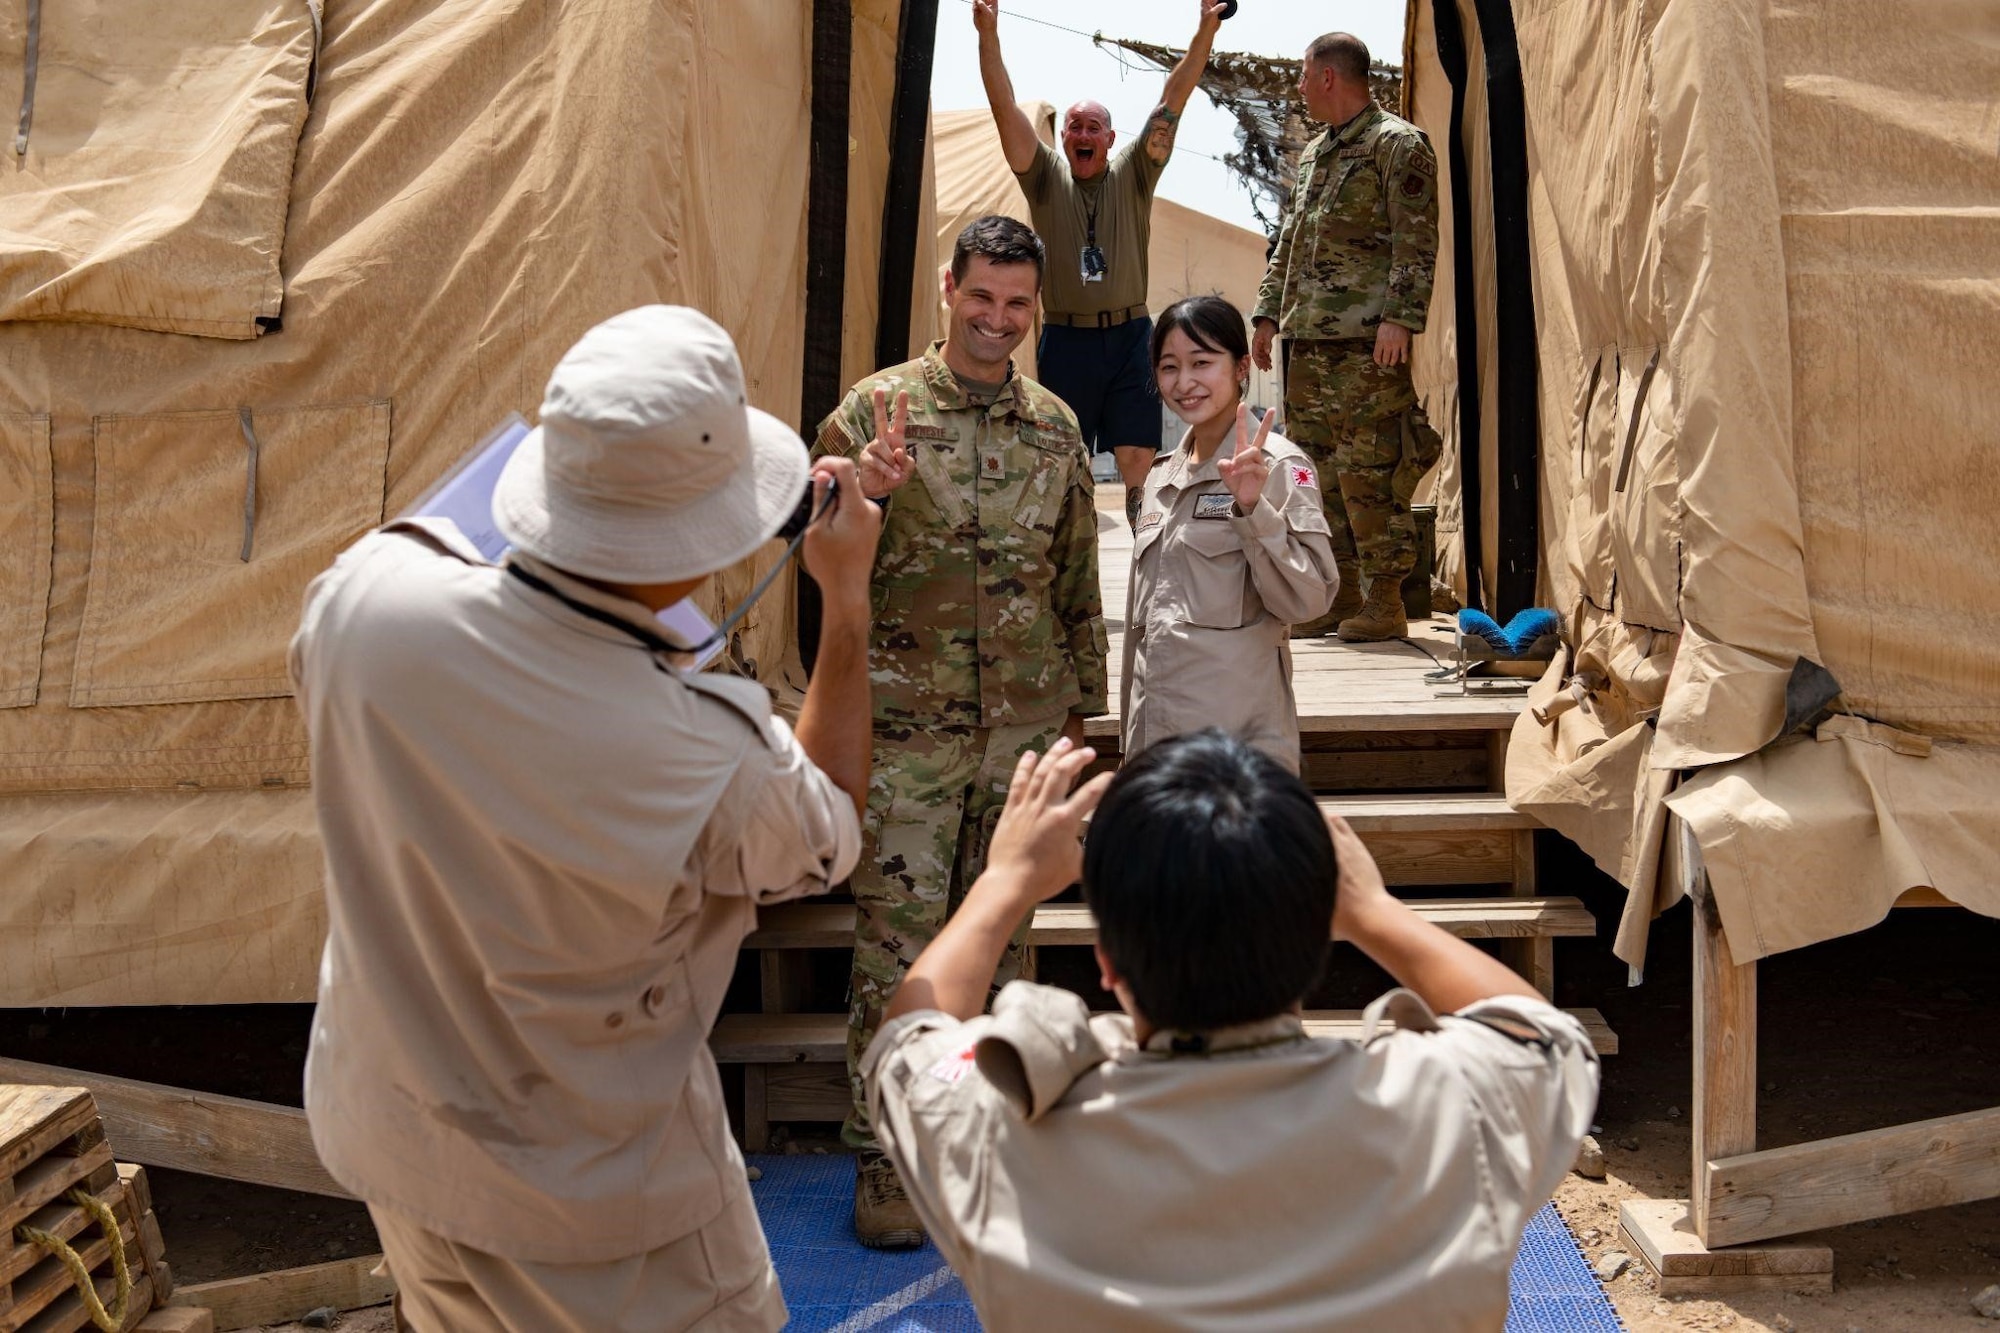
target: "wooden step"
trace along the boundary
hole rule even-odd
[[[1541,826],[1533,817],[1513,809],[1502,794],[1482,792],[1446,792],[1417,795],[1345,796],[1320,797],[1318,804],[1323,811],[1340,815],[1360,834],[1383,832],[1446,832],[1531,830]]]
[[[1539,898],[1493,898],[1418,899],[1409,904],[1422,918],[1463,939],[1583,937],[1595,935],[1595,919],[1578,899],[1567,897]],[[758,929],[745,940],[745,948],[771,950],[851,948],[854,940],[855,908],[847,904],[793,903],[762,909]],[[1029,944],[1039,946],[1088,945],[1095,942],[1097,929],[1087,906],[1053,903],[1037,909],[1030,931]]]
[[[1296,704],[1301,734],[1394,731],[1458,731],[1503,732],[1511,730],[1524,705],[1520,697],[1433,693],[1417,670],[1415,685],[1398,691],[1398,697],[1376,703],[1365,698],[1313,697],[1302,693]],[[1106,740],[1116,745],[1122,732],[1119,718],[1109,714],[1085,720],[1085,738],[1100,749]]]
[[[732,1014],[720,1018],[709,1040],[717,1062],[728,1064],[844,1063],[848,1019],[845,1014]],[[1358,1010],[1324,1010],[1305,1013],[1306,1031],[1315,1036],[1359,1038],[1363,1014]],[[1599,1055],[1615,1055],[1618,1050],[1618,1040],[1598,1010],[1586,1008],[1565,1010],[1582,1023]]]

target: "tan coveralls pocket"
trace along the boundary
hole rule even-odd
[[[1228,521],[1192,520],[1182,525],[1179,536],[1189,552],[1186,567],[1186,617],[1189,624],[1207,628],[1237,629],[1262,612],[1250,585],[1249,568],[1241,537]]]

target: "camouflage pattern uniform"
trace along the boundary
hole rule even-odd
[[[1252,318],[1274,320],[1285,343],[1285,432],[1340,484],[1323,488],[1326,512],[1345,586],[1359,590],[1358,573],[1401,582],[1415,563],[1417,540],[1409,504],[1417,482],[1441,454],[1442,442],[1417,404],[1408,364],[1381,368],[1372,360],[1377,328],[1385,320],[1422,333],[1429,305],[1438,238],[1435,157],[1423,132],[1372,104],[1347,124],[1321,132],[1302,153],[1293,195]],[[1330,617],[1298,628],[1301,633],[1319,633],[1332,626]]]
[[[875,1148],[857,1066],[908,963],[933,939],[980,871],[1016,760],[1026,749],[1046,749],[1071,715],[1106,712],[1107,648],[1097,561],[1097,519],[1089,463],[1074,417],[1053,393],[1015,373],[989,406],[977,405],[944,362],[938,342],[918,360],[877,373],[855,387],[820,428],[814,454],[856,457],[874,433],[872,390],[909,393],[908,443],[916,474],[888,498],[871,587],[874,751],[862,855],[851,882],[858,909],[848,1052],[855,1107],[842,1135],[855,1148]],[[1022,975],[1025,935],[1001,963],[997,984]]]

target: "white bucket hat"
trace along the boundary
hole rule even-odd
[[[512,455],[496,487],[493,503],[496,526],[515,546],[567,572],[624,583],[667,583],[697,577],[732,565],[772,537],[805,497],[810,464],[805,444],[783,421],[748,405],[739,358],[729,334],[699,310],[654,304],[625,312],[594,327],[563,357],[549,380],[539,423]]]

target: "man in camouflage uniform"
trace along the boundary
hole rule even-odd
[[[1317,636],[1334,627],[1342,640],[1371,641],[1407,634],[1400,587],[1414,566],[1418,541],[1409,505],[1417,483],[1441,453],[1442,443],[1417,404],[1409,367],[1410,339],[1425,327],[1437,245],[1436,161],[1424,133],[1374,104],[1368,87],[1368,48],[1354,36],[1333,32],[1311,43],[1303,63],[1299,91],[1309,116],[1329,126],[1302,152],[1292,199],[1254,309],[1256,364],[1269,370],[1273,335],[1285,336],[1285,429],[1339,485],[1321,488],[1341,575],[1341,593],[1328,617],[1294,628],[1294,637]]]
[[[1097,562],[1097,519],[1089,463],[1073,414],[1053,393],[1014,372],[1009,358],[1031,325],[1041,280],[1043,249],[1034,232],[1011,218],[986,216],[960,233],[945,289],[951,317],[947,338],[914,361],[882,371],[857,385],[821,427],[814,453],[856,459],[862,491],[886,506],[874,571],[870,670],[874,701],[874,754],[862,855],[851,881],[857,907],[848,1055],[855,1104],[842,1136],[859,1151],[854,1224],[863,1242],[880,1248],[921,1245],[923,1230],[869,1124],[858,1064],[905,969],[935,936],[978,875],[1018,757],[1067,735],[1081,745],[1083,717],[1106,712],[1106,639]],[[1022,974],[1025,935],[1003,961],[995,986]]]

